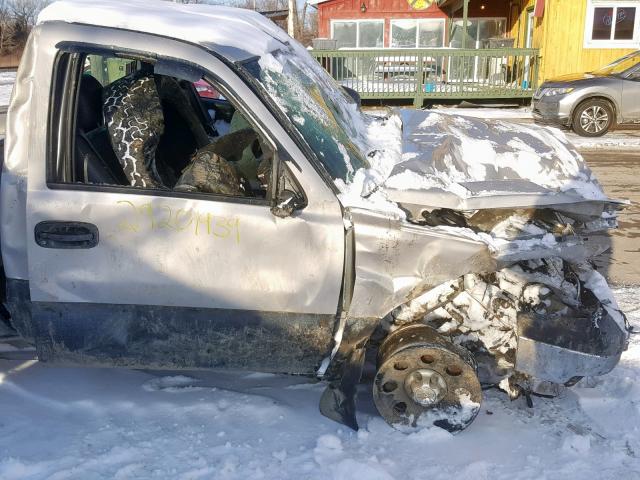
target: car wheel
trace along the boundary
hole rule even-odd
[[[451,432],[458,432],[469,426],[479,412],[482,399],[482,389],[476,373],[476,363],[469,351],[450,342],[430,327],[422,324],[415,324],[402,327],[389,334],[380,347],[378,354],[378,368],[373,387],[373,395],[375,406],[385,421],[393,427],[406,432],[433,425]]]
[[[576,109],[573,116],[572,127],[575,133],[582,136],[589,137],[595,137],[603,135],[610,129],[614,122],[614,113],[610,103],[605,100],[599,99],[590,99],[580,104]]]

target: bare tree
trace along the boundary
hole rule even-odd
[[[300,41],[305,45],[309,45],[317,33],[317,12],[313,9],[305,2],[301,12],[298,11],[296,0],[227,0],[224,4],[257,11],[262,12],[269,12],[281,10],[290,12],[286,21],[274,20],[274,22],[287,31],[295,38]],[[293,31],[288,31],[292,27],[289,23],[293,23]]]
[[[306,46],[311,45],[313,39],[317,37],[318,31],[318,19],[317,10],[313,8],[309,9],[306,8],[308,4],[305,2],[305,9],[303,11],[303,20],[301,23],[299,35],[297,38],[302,44]]]
[[[14,21],[18,27],[26,30],[35,24],[37,17],[40,12],[49,2],[48,0],[10,0],[7,2]]]
[[[11,20],[10,9],[7,0],[0,0],[0,52],[3,53],[16,47],[13,42],[13,33],[14,29]]]
[[[48,0],[0,0],[0,53],[5,54],[12,53],[21,49],[24,45],[31,29],[37,20],[37,16],[43,7],[47,5]]]

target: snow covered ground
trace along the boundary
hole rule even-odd
[[[592,138],[586,137],[582,137],[570,131],[565,131],[567,137],[574,146],[580,150],[633,150],[637,151],[640,146],[640,130],[630,131],[632,130],[615,130],[601,137]]]
[[[371,398],[364,386],[359,398],[361,430],[356,433],[320,416],[317,406],[323,385],[304,378],[246,373],[194,372],[185,373],[51,367],[32,361],[0,361],[0,479],[126,479],[130,478],[221,479],[439,479],[616,479],[640,478],[640,338],[634,334],[619,366],[610,374],[565,390],[558,399],[534,398],[534,408],[528,408],[522,398],[511,403],[500,391],[487,390],[481,412],[470,428],[455,436],[437,429],[406,435],[389,428],[375,413]],[[636,329],[640,329],[639,289],[629,287],[616,289],[617,297]]]
[[[475,108],[471,107],[467,108],[450,107],[444,106],[437,106],[432,110],[443,110],[449,112],[471,117],[485,119],[518,120],[524,120],[533,121],[530,107],[511,108],[507,107],[502,108],[494,107],[479,107]]]

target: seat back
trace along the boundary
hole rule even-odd
[[[103,112],[112,147],[128,181],[128,185],[147,188],[162,188],[163,183],[156,167],[156,152],[160,138],[164,130],[164,118],[156,85],[152,74],[141,70],[119,79],[104,88],[103,96]]]
[[[83,75],[79,88],[76,118],[75,153],[74,165],[75,171],[75,180],[83,183],[120,185],[126,185],[126,179],[115,157],[103,124],[102,107],[102,87],[96,79],[89,75]]]

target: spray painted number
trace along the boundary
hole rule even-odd
[[[154,205],[150,203],[136,204],[130,201],[123,200],[116,203],[120,207],[126,209],[126,213],[118,224],[119,231],[128,232],[138,232],[163,230],[186,231],[197,236],[204,235],[224,239],[231,239],[240,244],[240,218],[215,215],[207,212],[205,213],[192,210],[175,209],[167,205]]]

